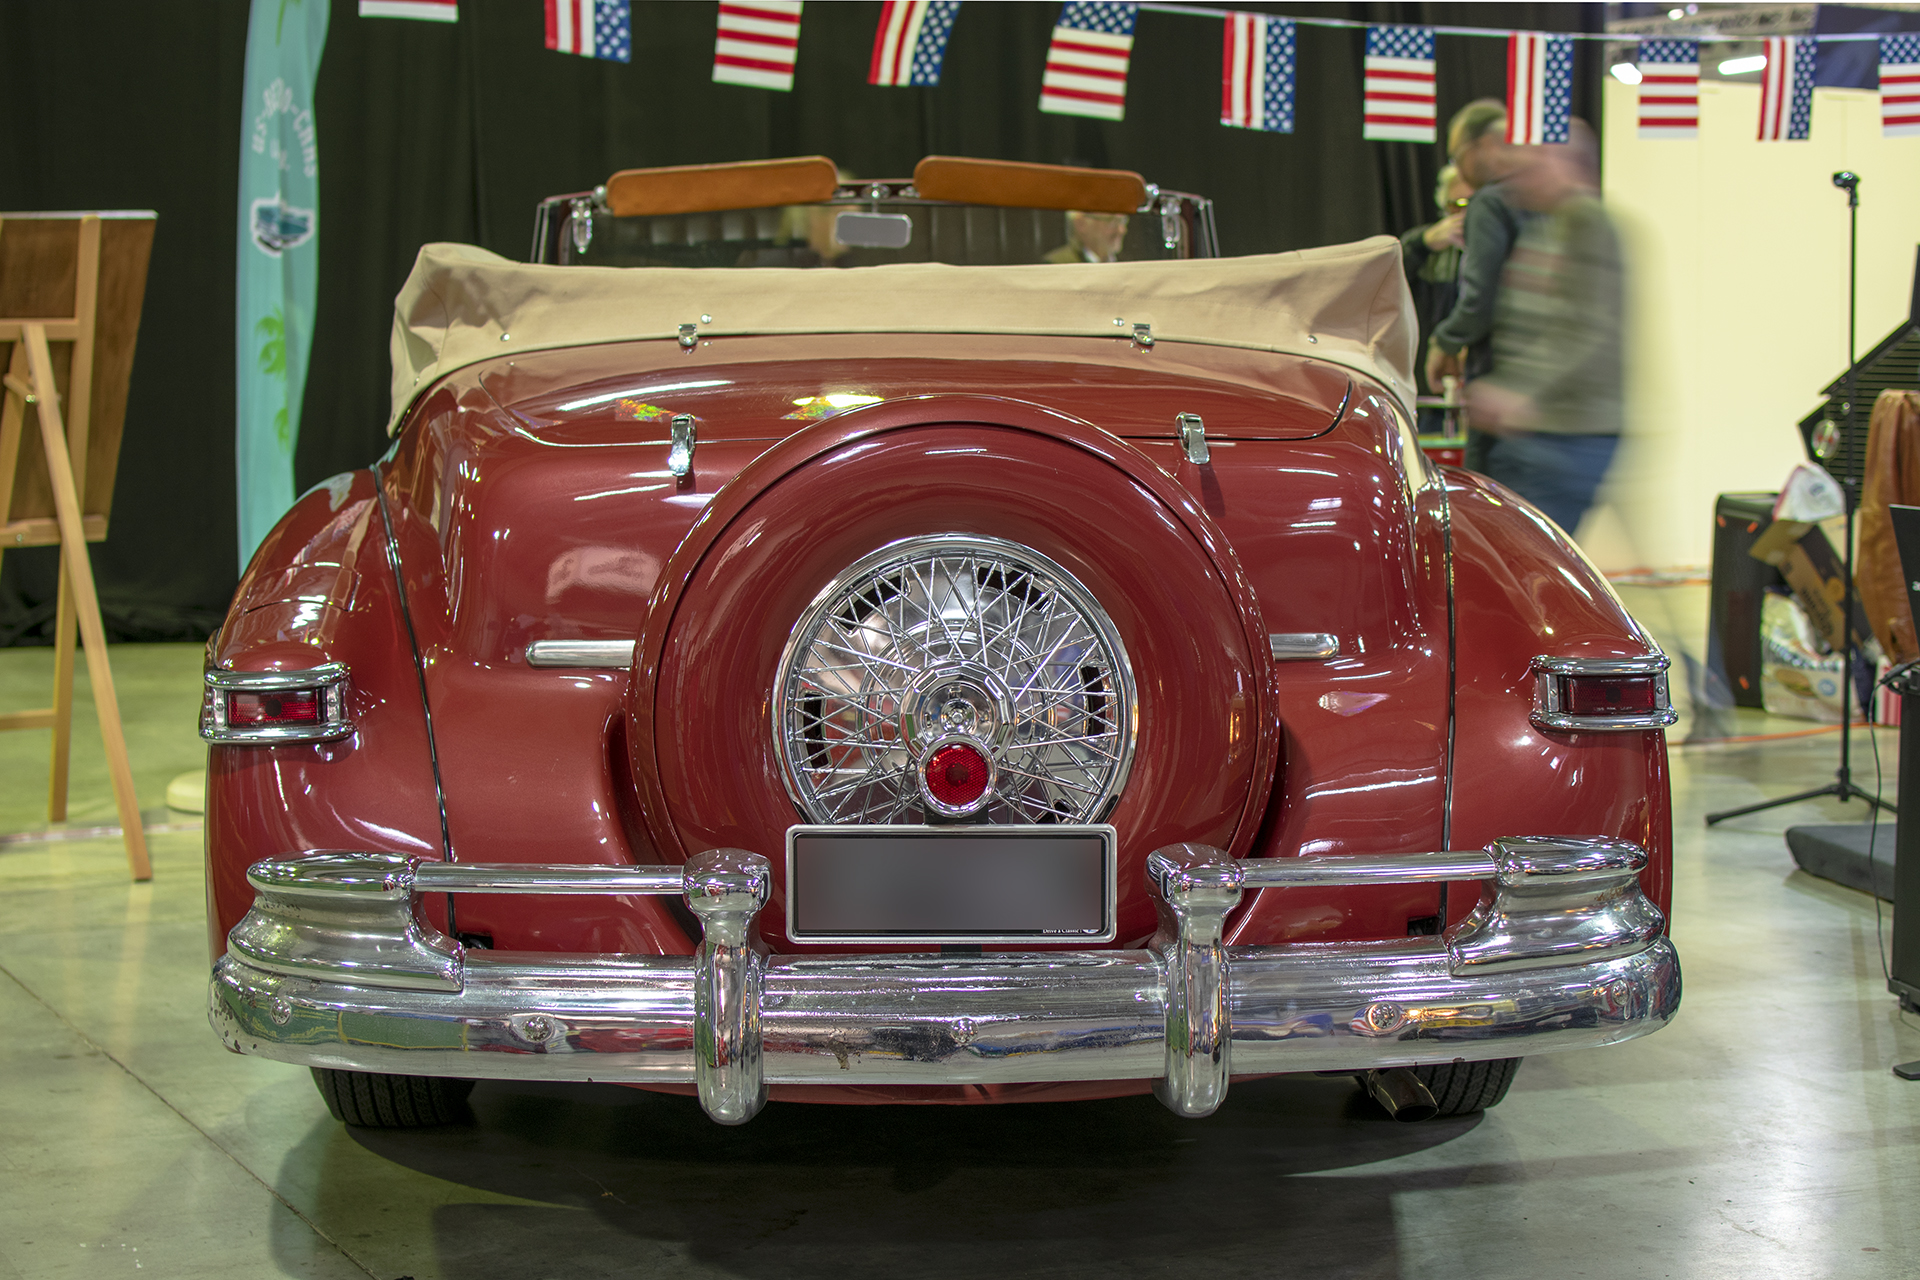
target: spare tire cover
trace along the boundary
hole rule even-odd
[[[1271,795],[1278,743],[1262,624],[1230,549],[1165,473],[1132,447],[1086,424],[1047,413],[1049,431],[1005,423],[923,422],[864,435],[829,421],[803,435],[839,429],[821,448],[792,437],[741,473],[717,497],[668,565],[639,638],[628,706],[632,767],[649,831],[660,856],[676,862],[707,848],[732,847],[760,853],[776,865],[774,899],[759,921],[769,943],[784,947],[783,853],[788,826],[817,819],[801,811],[784,774],[777,730],[782,710],[783,652],[810,605],[851,566],[892,543],[936,535],[972,535],[1032,549],[1071,575],[1102,609],[1130,664],[1136,701],[1131,766],[1108,816],[1119,842],[1119,941],[1137,943],[1156,927],[1143,867],[1148,853],[1171,843],[1193,840],[1245,854]]]

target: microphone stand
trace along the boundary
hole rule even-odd
[[[1856,797],[1893,814],[1897,807],[1858,787],[1851,781],[1850,760],[1851,703],[1856,695],[1854,627],[1855,586],[1853,570],[1856,505],[1861,478],[1847,471],[1841,480],[1845,494],[1844,596],[1842,605],[1843,683],[1841,706],[1840,760],[1834,782],[1821,787],[1750,805],[1706,815],[1705,823],[1711,826],[1728,819],[1825,796],[1844,802]],[[1833,185],[1847,191],[1850,223],[1849,252],[1849,364],[1844,408],[1847,424],[1847,448],[1856,447],[1857,404],[1856,385],[1857,259],[1858,175],[1848,170],[1832,174]]]

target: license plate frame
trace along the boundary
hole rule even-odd
[[[787,831],[785,908],[787,936],[796,943],[842,945],[946,945],[1108,943],[1117,937],[1117,831],[1111,824],[961,826],[796,824]],[[837,875],[853,874],[879,898],[878,911],[900,908],[899,922],[916,913],[932,922],[926,927],[852,922],[863,908],[842,899],[827,906]],[[985,906],[971,927],[956,927],[955,918],[972,910],[968,901]],[[933,907],[925,896],[908,902],[909,894],[957,890]],[[1002,878],[989,895],[976,894],[982,875]],[[879,880],[864,878],[878,868]],[[1054,916],[1051,927],[1041,917]]]

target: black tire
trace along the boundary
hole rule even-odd
[[[1471,1114],[1495,1106],[1506,1096],[1522,1059],[1512,1058],[1417,1066],[1412,1069],[1431,1092],[1437,1105],[1436,1118]]]
[[[465,1100],[474,1087],[474,1080],[381,1074],[311,1067],[314,1081],[334,1119],[349,1125],[372,1128],[407,1128],[448,1124],[462,1117]]]

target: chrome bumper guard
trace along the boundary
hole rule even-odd
[[[743,1123],[763,1106],[769,1084],[937,1085],[1154,1079],[1157,1096],[1179,1115],[1207,1116],[1221,1104],[1231,1075],[1367,1069],[1517,1056],[1618,1043],[1664,1026],[1680,1003],[1680,969],[1661,914],[1637,886],[1645,852],[1608,839],[1526,837],[1497,841],[1485,851],[1235,860],[1206,845],[1170,845],[1148,859],[1162,923],[1147,949],[968,955],[768,955],[755,927],[770,890],[769,862],[743,850],[711,850],[681,867],[620,868],[449,864],[367,853],[311,853],[252,866],[256,900],[213,970],[209,1018],[231,1050],[317,1067],[434,1076],[695,1084],[704,1109],[719,1123]],[[682,894],[705,930],[694,956],[570,955],[469,950],[422,922],[414,898],[427,893]],[[1224,920],[1249,889],[1470,880],[1485,882],[1478,906],[1439,937],[1241,947],[1222,944]]]

